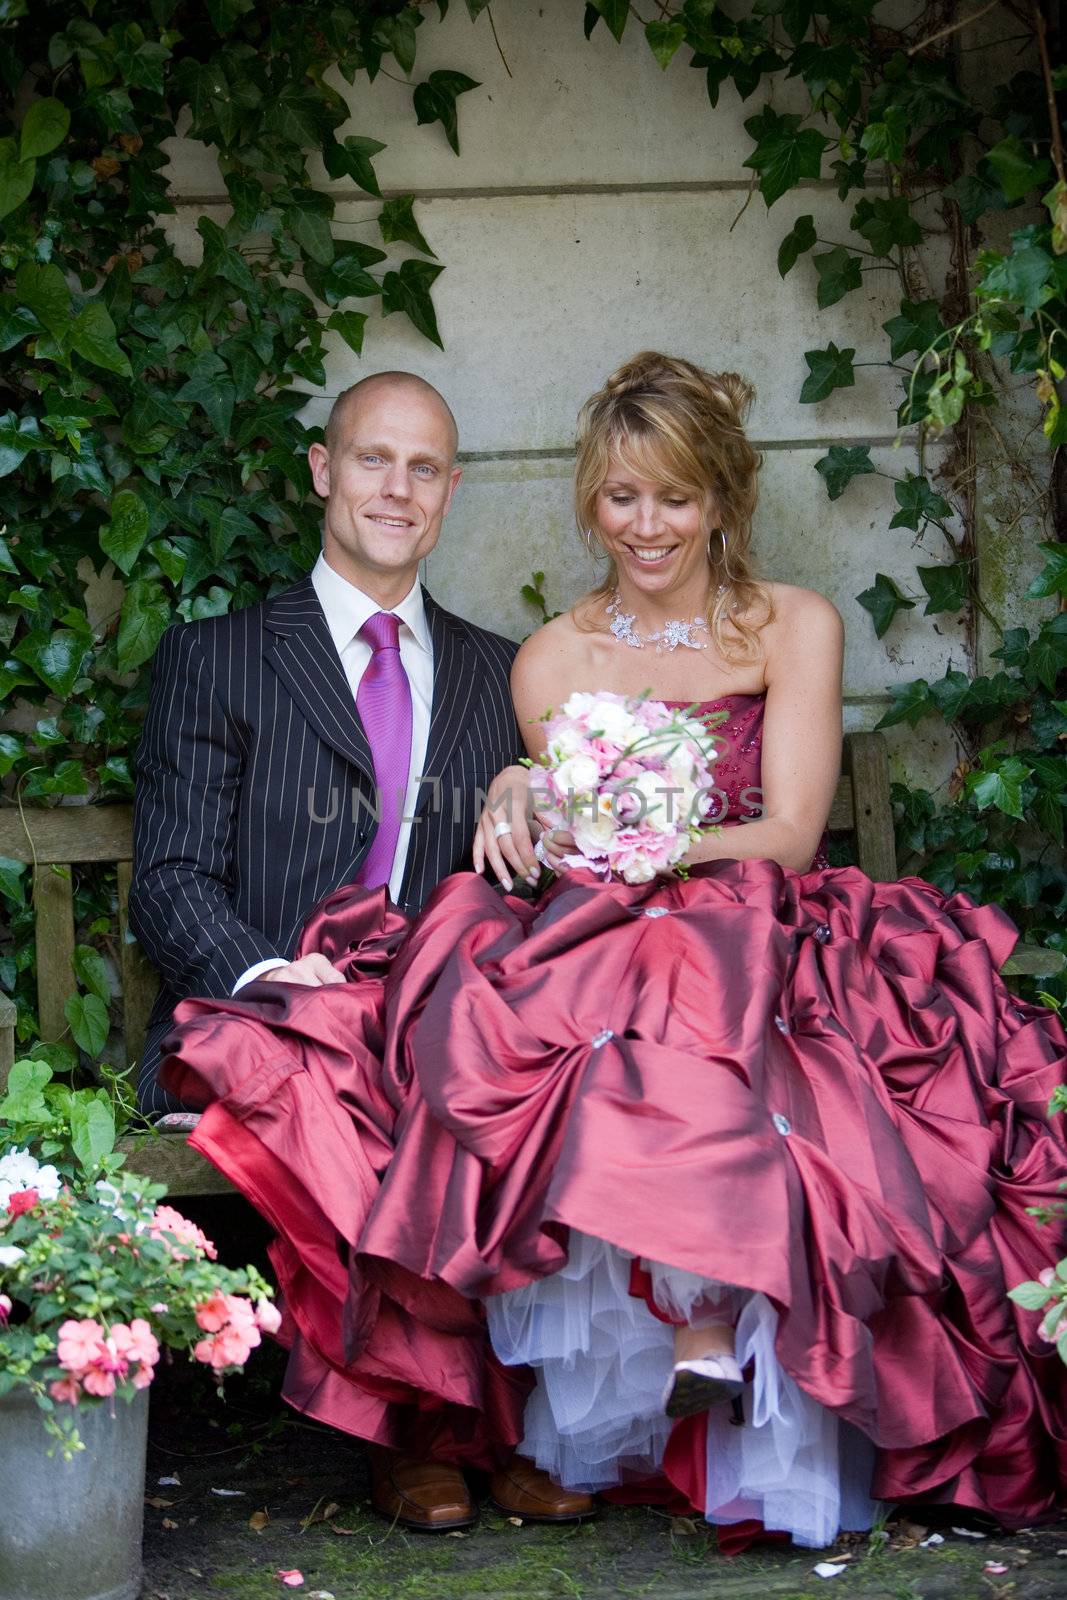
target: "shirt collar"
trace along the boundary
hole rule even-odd
[[[312,583],[323,610],[332,639],[339,653],[346,647],[370,617],[384,608],[333,569],[321,552],[311,573]],[[432,653],[432,643],[425,611],[421,585],[417,577],[411,589],[401,601],[390,609],[408,629],[418,645],[428,653]]]

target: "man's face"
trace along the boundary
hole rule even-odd
[[[327,500],[324,524],[324,555],[331,566],[362,589],[399,589],[398,599],[414,582],[419,561],[434,548],[461,472],[453,466],[455,439],[450,418],[433,396],[413,387],[383,384],[370,386],[346,405],[332,450],[317,444],[310,447],[309,456],[316,491]]]

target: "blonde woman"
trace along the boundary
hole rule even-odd
[[[594,1491],[663,1492],[724,1527],[762,1525],[811,1546],[872,1523],[879,1501],[950,1502],[1018,1526],[1052,1510],[1063,1497],[1064,1366],[1005,1294],[1064,1253],[1028,1210],[1054,1200],[1067,1171],[1065,1144],[1042,1114],[1067,1058],[1059,1020],[1008,995],[996,973],[1015,937],[1003,914],[913,879],[878,885],[853,868],[830,869],[820,848],[840,763],[842,624],[832,605],[815,592],[756,577],[749,548],[759,462],[743,431],[747,385],[680,359],[646,352],[616,371],[580,413],[576,483],[578,527],[605,562],[604,582],[524,644],[513,665],[512,692],[531,755],[540,751],[539,716],[577,689],[643,694],[717,715],[717,829],[692,844],[688,878],[623,885],[569,865],[534,899],[498,894],[572,853],[573,839],[526,825],[527,769],[511,766],[495,778],[475,842],[475,871],[446,878],[413,924],[368,893],[342,889],[311,918],[301,948],[324,951],[349,983],[230,1004],[228,1064],[220,1065],[218,1004],[185,1003],[171,1087],[215,1101],[194,1139],[268,1214],[284,1238],[277,1259],[290,1309],[332,1376],[305,1397],[317,1416],[377,1415],[378,1439],[406,1449],[414,1430],[440,1460],[509,1466],[551,1516],[584,1515]],[[329,1293],[342,1305],[347,1342],[329,1338]],[[318,1116],[315,1163],[303,1136]]]

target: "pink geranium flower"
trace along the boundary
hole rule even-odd
[[[228,1298],[222,1291],[216,1291],[208,1300],[197,1305],[195,1314],[197,1326],[207,1332],[218,1332],[230,1321],[230,1313],[227,1303]]]
[[[280,1328],[282,1319],[279,1309],[270,1301],[260,1301],[256,1309],[256,1321],[260,1329],[268,1335],[276,1334]]]
[[[38,1205],[40,1197],[37,1188],[28,1188],[14,1193],[9,1198],[7,1209],[12,1218],[33,1210]]]
[[[160,1352],[158,1343],[147,1320],[135,1317],[129,1325],[118,1323],[111,1330],[111,1340],[119,1357],[128,1364],[139,1363],[150,1368],[158,1361]]]
[[[171,1206],[161,1205],[156,1208],[150,1230],[151,1237],[159,1238],[167,1233],[180,1243],[188,1244],[200,1250],[211,1260],[217,1260],[217,1251],[215,1246],[197,1226]],[[178,1251],[173,1252],[181,1258]]]

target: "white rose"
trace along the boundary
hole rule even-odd
[[[663,776],[649,772],[644,772],[628,786],[640,795],[644,803],[643,821],[659,833],[671,833],[679,824],[679,796],[672,792],[673,786]]]
[[[622,874],[625,881],[632,884],[648,882],[656,876],[656,871],[646,855],[642,852],[638,852],[634,856]]]
[[[576,843],[580,851],[587,855],[600,854],[611,845],[615,835],[615,828],[610,818],[594,821],[587,819],[576,819],[573,831]]]
[[[622,745],[629,743],[638,732],[638,724],[626,705],[603,700],[597,702],[588,719],[591,731],[601,734],[608,741]]]
[[[587,692],[573,692],[560,709],[564,716],[581,720],[596,702],[596,696]]]
[[[587,792],[598,785],[600,775],[598,763],[591,756],[581,755],[574,755],[559,765],[556,774],[556,782],[560,790],[565,794],[572,793],[579,794]]]
[[[576,752],[583,742],[584,736],[577,728],[564,728],[552,739],[548,746],[548,752],[553,762],[561,762]]]

